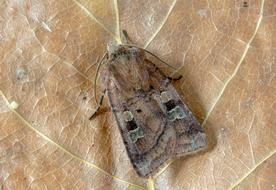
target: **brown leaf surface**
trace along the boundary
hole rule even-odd
[[[0,91],[0,181],[1,189],[154,189],[166,190],[171,189],[275,189],[276,183],[275,169],[276,157],[275,75],[276,43],[276,0],[221,0],[194,1],[184,0],[136,0],[132,1],[120,0],[60,0],[36,1],[1,0],[0,5]],[[87,120],[95,107],[93,96],[93,81],[97,63],[105,51],[107,42],[114,40],[120,42],[120,30],[125,28],[135,43],[153,52],[177,67],[184,78],[177,86],[187,103],[205,127],[209,141],[209,147],[205,152],[177,160],[173,160],[150,180],[139,178],[134,172],[129,162],[112,113],[108,112],[100,115],[93,121]]]

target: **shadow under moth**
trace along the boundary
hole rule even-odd
[[[171,78],[166,76],[161,70],[146,57],[147,52],[160,60],[158,57],[146,50],[130,44],[125,31],[124,32],[127,43],[125,44],[108,43],[107,51],[98,66],[94,86],[96,86],[98,72],[100,75],[101,87],[103,90],[98,106],[94,114],[89,118],[91,119],[95,116],[103,102],[104,95],[107,94],[112,112],[115,116],[118,126],[130,160],[137,174],[142,177],[148,176],[154,173],[169,159],[193,153],[204,148],[207,144],[206,137],[202,127],[188,108],[172,84]],[[163,62],[168,66],[172,66]]]

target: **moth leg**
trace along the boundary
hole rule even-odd
[[[128,35],[126,30],[122,30],[123,38],[123,43],[129,44],[133,44],[133,43],[129,37],[129,35]]]
[[[96,109],[92,115],[90,116],[89,120],[92,120],[97,114],[97,112],[98,114],[103,103],[104,98],[106,93],[105,94],[106,90],[107,89],[105,89],[102,95],[101,95],[99,103]]]

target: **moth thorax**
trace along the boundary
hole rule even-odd
[[[160,96],[162,103],[166,103],[170,101],[171,99],[172,101],[172,96],[170,92],[166,91],[163,92],[162,91]]]
[[[132,121],[134,117],[133,118],[133,114],[129,111],[124,111],[123,113],[123,117],[126,122],[131,121]]]

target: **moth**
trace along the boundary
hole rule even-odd
[[[101,81],[101,86],[103,93],[101,97],[97,108],[91,119],[98,113],[106,93],[108,97],[110,107],[116,119],[118,127],[128,155],[134,169],[139,176],[144,177],[154,174],[166,161],[174,157],[178,157],[196,152],[206,147],[207,143],[206,136],[202,127],[195,117],[186,105],[177,91],[172,84],[172,79],[164,74],[154,63],[147,58],[147,53],[154,56],[160,60],[157,56],[146,50],[138,47],[129,43],[129,39],[125,31],[123,31],[127,44],[117,44],[112,42],[107,45],[107,51],[98,66],[94,86],[96,86],[97,78],[99,72]],[[162,62],[171,67],[168,63]],[[96,98],[96,89],[94,91]]]

